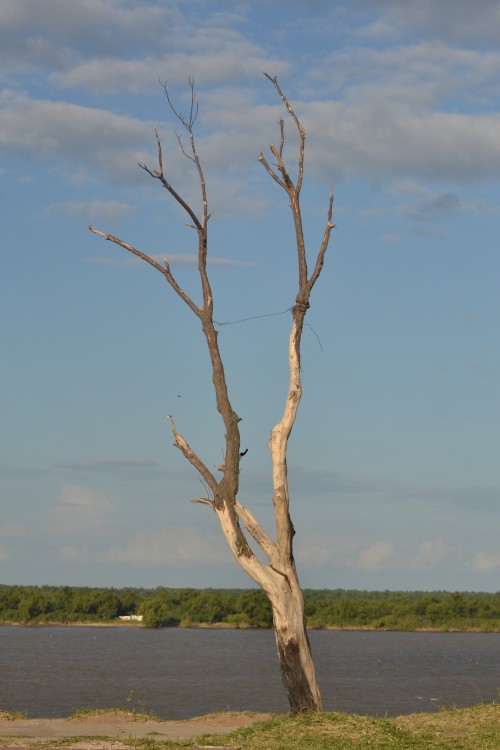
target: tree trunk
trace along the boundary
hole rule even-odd
[[[258,158],[272,178],[288,195],[294,222],[298,265],[298,290],[292,311],[293,321],[289,344],[289,381],[282,420],[272,429],[269,447],[272,457],[276,540],[268,535],[249,510],[238,501],[240,461],[247,451],[240,453],[239,417],[233,409],[228,393],[223,364],[217,338],[217,328],[213,318],[213,296],[207,272],[207,228],[210,217],[204,175],[196,147],[193,130],[198,111],[193,80],[189,80],[191,91],[190,115],[186,118],[173,107],[166,86],[165,91],[170,107],[189,135],[190,147],[186,153],[181,143],[181,151],[195,166],[198,174],[202,201],[202,211],[199,216],[171,184],[164,173],[161,143],[157,133],[158,169],[153,171],[145,165],[139,165],[162,185],[187,214],[190,227],[198,234],[198,264],[203,300],[200,307],[179,285],[165,256],[163,263],[114,236],[89,227],[92,232],[119,245],[160,272],[175,292],[200,320],[210,355],[217,408],[225,426],[225,445],[224,462],[216,468],[224,475],[219,480],[176,429],[173,417],[169,415],[175,445],[198,472],[208,496],[195,498],[193,502],[208,505],[217,515],[223,534],[236,560],[252,579],[265,590],[271,602],[277,646],[283,682],[293,713],[309,710],[321,711],[321,701],[305,625],[304,604],[293,557],[293,538],[295,533],[289,511],[290,502],[286,460],[288,443],[295,421],[301,397],[300,342],[311,291],[321,272],[332,228],[333,193],[330,193],[326,224],[312,274],[308,276],[306,252],[299,199],[303,176],[305,132],[276,79],[264,73],[274,86],[297,128],[299,136],[298,175],[294,184],[283,161],[285,137],[284,121],[280,119],[280,146],[269,146],[276,163],[270,165],[261,153]],[[250,536],[267,559],[266,563],[256,556],[250,544]]]
[[[307,710],[322,711],[322,706],[306,626],[303,597],[291,551],[291,533],[290,537],[290,557],[284,562],[280,560],[278,545],[270,539],[255,519],[247,507],[236,501],[234,505],[235,517],[230,503],[221,509],[214,508],[220,522],[222,531],[237,562],[245,571],[266,593],[271,603],[276,641],[282,679],[292,714]],[[271,564],[266,564],[257,559],[251,550],[241,541],[243,537],[240,526],[240,521],[269,558]]]
[[[322,711],[320,691],[317,684],[314,665],[306,629],[303,597],[295,571],[293,568],[287,576],[280,576],[280,584],[268,595],[272,605],[275,634],[283,684],[287,695],[292,713],[298,713],[307,710]]]

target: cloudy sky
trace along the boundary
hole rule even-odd
[[[280,102],[262,70],[277,76],[308,132],[303,210],[310,255],[314,255],[323,230],[330,186],[335,187],[335,229],[324,272],[316,288],[303,343],[303,403],[289,453],[298,566],[304,586],[319,588],[497,590],[500,571],[499,373],[500,7],[498,0],[447,0],[229,1],[219,0],[2,0],[0,11],[1,62],[0,129],[2,216],[0,439],[0,581],[4,583],[220,587],[251,585],[230,558],[209,508],[188,502],[202,491],[197,476],[172,445],[165,414],[175,414],[177,427],[210,467],[221,463],[223,434],[214,406],[207,355],[197,322],[157,272],[86,230],[89,223],[157,257],[167,256],[181,284],[198,300],[195,236],[177,207],[137,163],[155,167],[154,127],[159,130],[170,181],[197,209],[200,195],[191,163],[182,156],[174,131],[179,129],[159,81],[164,81],[181,112],[189,107],[188,78],[194,76],[200,109],[195,129],[211,207],[210,264],[220,336],[234,407],[243,419],[242,500],[270,531],[272,525],[268,432],[279,418],[286,392],[286,348],[296,281],[292,229],[286,198],[256,159],[279,135]],[[295,141],[289,128],[286,157],[293,166]]]

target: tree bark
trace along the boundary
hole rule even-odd
[[[288,443],[295,421],[302,394],[300,362],[300,343],[311,291],[321,272],[332,228],[333,196],[331,192],[325,228],[312,273],[309,277],[300,207],[300,193],[303,177],[305,132],[276,79],[264,74],[273,84],[298,130],[299,138],[298,176],[294,184],[284,163],[284,121],[280,119],[280,146],[269,146],[276,162],[271,166],[261,153],[258,158],[272,178],[288,195],[295,228],[298,269],[298,289],[292,310],[293,320],[288,349],[289,379],[282,420],[272,429],[269,446],[273,469],[273,499],[276,539],[272,539],[245,506],[238,501],[240,450],[239,416],[233,409],[229,396],[213,313],[213,298],[207,270],[208,223],[210,218],[204,177],[193,134],[193,126],[199,111],[191,78],[191,106],[188,118],[175,111],[165,87],[168,102],[189,136],[190,150],[186,152],[178,135],[182,152],[196,166],[201,192],[202,209],[199,216],[169,182],[164,172],[161,143],[157,133],[158,169],[153,171],[144,165],[139,165],[163,187],[188,215],[191,227],[198,234],[198,266],[203,303],[199,306],[179,285],[166,258],[160,264],[156,259],[116,237],[88,226],[92,232],[120,246],[159,271],[174,291],[200,320],[211,363],[216,405],[225,427],[225,462],[216,468],[223,473],[219,480],[177,430],[173,417],[169,415],[175,445],[198,472],[206,488],[208,497],[195,498],[193,502],[208,505],[216,514],[226,541],[235,559],[256,584],[263,588],[271,602],[281,674],[292,712],[321,709],[321,699],[307,635],[303,599],[293,558],[293,538],[295,533],[289,511],[290,503],[286,460]],[[257,558],[249,542],[250,535],[268,561]]]
[[[315,669],[306,628],[303,597],[295,571],[292,571],[283,581],[277,592],[270,595],[278,655],[283,683],[288,699],[292,714],[307,710],[321,711],[322,707],[320,692],[316,680]]]
[[[242,532],[239,525],[235,526],[233,517],[224,509],[216,510],[223,533],[236,560],[247,573],[266,593],[270,601],[273,613],[273,623],[283,684],[292,714],[308,710],[318,711],[322,710],[320,691],[316,680],[315,669],[306,627],[303,597],[292,555],[285,565],[281,565],[278,545],[274,543],[257,523],[248,509],[237,502],[235,507],[238,517],[271,561],[269,565],[263,563],[256,558],[250,548],[241,544]]]

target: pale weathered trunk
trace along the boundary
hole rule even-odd
[[[315,670],[305,624],[303,597],[295,575],[291,575],[284,583],[283,587],[270,597],[273,611],[274,626],[278,653],[283,684],[289,701],[291,712],[296,713],[307,710],[322,711],[321,697],[316,679]]]
[[[238,519],[242,521],[247,529],[272,561],[270,565],[263,564],[240,541],[241,531],[228,507],[216,511],[223,533],[236,560],[253,580],[265,591],[271,603],[273,614],[273,623],[282,678],[292,714],[307,710],[322,711],[320,692],[317,684],[314,665],[306,629],[303,595],[299,583],[293,558],[284,565],[280,564],[278,547],[257,523],[248,508],[236,501],[235,508]]]
[[[272,429],[269,447],[271,452],[273,471],[273,500],[276,534],[275,539],[268,535],[249,510],[238,501],[240,461],[247,451],[240,453],[239,417],[233,409],[229,398],[213,313],[213,296],[207,272],[207,228],[210,217],[204,175],[194,139],[193,127],[198,111],[193,82],[190,78],[191,102],[189,115],[186,119],[173,107],[166,88],[165,92],[170,106],[189,136],[190,153],[182,151],[196,167],[201,191],[202,210],[199,216],[171,184],[164,173],[161,143],[157,133],[158,169],[154,171],[141,164],[143,169],[161,184],[188,215],[190,225],[198,234],[198,263],[203,299],[201,307],[184,291],[175,278],[165,256],[163,263],[114,236],[89,227],[92,232],[122,247],[160,272],[175,292],[200,320],[210,355],[217,408],[225,426],[225,445],[224,462],[216,468],[224,475],[219,479],[176,429],[173,417],[169,415],[175,445],[198,472],[208,495],[192,500],[209,506],[217,515],[223,534],[236,560],[248,574],[267,594],[272,606],[277,646],[283,681],[292,713],[308,710],[321,710],[321,701],[305,625],[304,603],[296,572],[293,553],[294,530],[289,513],[290,502],[286,461],[288,441],[294,425],[302,391],[300,367],[300,342],[311,291],[321,272],[332,228],[333,192],[330,197],[325,229],[312,274],[308,276],[306,253],[299,199],[303,176],[305,132],[275,78],[265,74],[275,87],[282,101],[295,123],[299,134],[298,180],[293,182],[283,161],[284,138],[284,121],[280,119],[280,146],[269,146],[276,163],[271,167],[261,152],[258,158],[275,182],[288,194],[295,227],[299,278],[298,290],[292,311],[293,321],[289,344],[289,381],[282,420]],[[251,547],[250,536],[268,561],[258,559]]]

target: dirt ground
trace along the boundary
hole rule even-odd
[[[71,747],[80,750],[85,750],[102,745],[102,738],[100,743],[91,739],[108,737],[113,740],[106,744],[107,749],[112,750],[126,747],[119,739],[150,737],[156,739],[185,739],[192,738],[205,734],[224,734],[266,718],[267,714],[241,714],[233,713],[219,714],[183,721],[156,721],[149,719],[142,719],[135,714],[124,711],[109,711],[71,719],[36,719],[0,717],[0,748],[12,748],[31,747],[41,742],[47,743],[51,740],[70,737],[78,739],[71,743]]]

